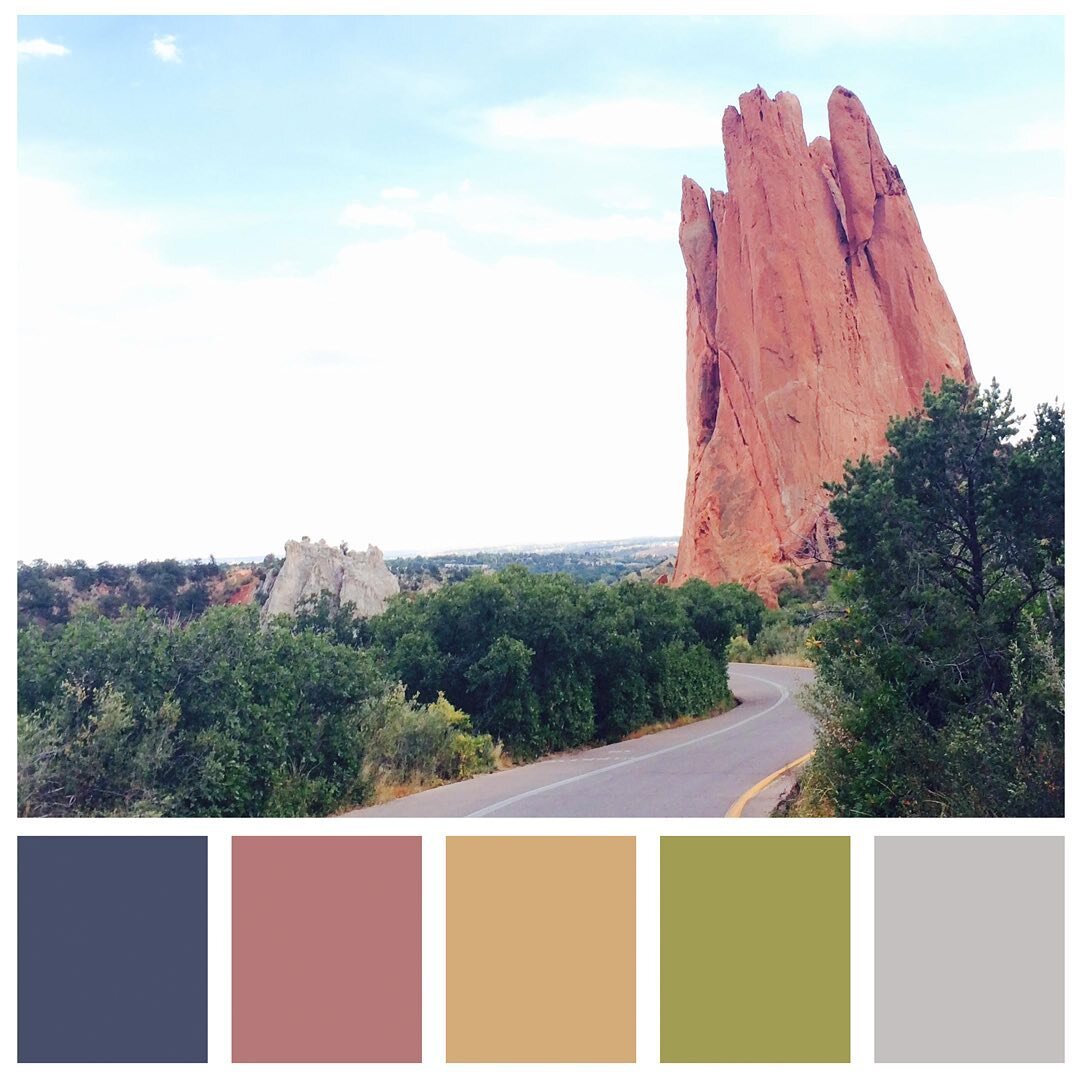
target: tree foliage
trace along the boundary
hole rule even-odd
[[[256,607],[214,607],[192,621],[164,620],[144,608],[111,620],[86,611],[77,615],[56,635],[30,625],[19,635],[19,812],[38,815],[140,813],[197,816],[247,816],[324,814],[369,800],[381,769],[399,770],[404,759],[413,770],[435,774],[492,767],[491,742],[470,735],[467,717],[447,703],[426,709],[404,699],[400,687],[379,670],[372,655],[281,618],[261,629]],[[396,734],[416,742],[418,729],[431,750],[428,760],[409,750],[390,751]]]
[[[841,815],[1055,815],[1063,812],[1063,749],[1064,417],[1057,405],[1039,407],[1031,434],[1021,438],[1011,400],[995,383],[983,390],[946,380],[937,394],[927,388],[922,410],[889,424],[889,453],[879,462],[848,463],[842,483],[832,485],[832,509],[843,530],[838,589],[846,614],[814,628],[818,675],[808,699],[820,723],[818,750],[808,779]]]
[[[735,626],[761,627],[761,599],[738,586],[713,587],[696,580],[677,590],[645,584],[586,585],[563,574],[534,574],[522,567],[510,567],[493,574],[479,574],[430,594],[394,598],[385,614],[369,621],[368,632],[383,652],[391,671],[422,701],[434,701],[441,690],[469,713],[477,730],[500,740],[518,758],[619,737],[647,723],[706,713],[728,702],[725,651]]]

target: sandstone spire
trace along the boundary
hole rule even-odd
[[[821,482],[840,479],[845,459],[883,454],[888,418],[909,412],[920,403],[923,384],[939,385],[943,375],[970,382],[973,377],[964,340],[923,241],[905,184],[882,150],[878,136],[857,96],[838,86],[827,104],[831,139],[817,138],[807,147],[799,99],[783,91],[772,99],[758,86],[725,111],[722,126],[729,191],[706,193],[684,177],[680,244],[687,270],[687,401],[689,460],[683,528],[674,580],[742,581],[774,604],[778,586],[791,579],[787,567],[806,567],[830,547],[833,526]]]

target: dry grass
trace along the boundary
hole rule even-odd
[[[814,817],[836,817],[835,806],[827,793],[816,784],[813,771],[804,769],[799,775],[795,782],[780,799],[771,815],[775,817],[797,817],[801,818]]]
[[[389,780],[383,777],[375,779],[374,796],[369,805],[377,805],[392,801],[399,798],[415,794],[425,790],[443,785],[444,781],[440,779],[412,779],[405,782]]]
[[[798,653],[778,653],[763,658],[754,662],[769,665],[795,667],[807,669],[813,669],[815,665],[805,657]]]
[[[704,717],[681,716],[673,720],[664,722],[656,722],[643,726],[624,736],[620,741],[629,741],[662,731],[680,727],[697,722]]]
[[[639,728],[621,738],[619,742],[629,741],[666,730],[677,728],[698,722],[723,713],[735,707],[739,702],[732,697],[729,701],[704,716],[681,716],[669,721],[654,722]]]

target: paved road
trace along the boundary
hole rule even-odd
[[[727,713],[689,725],[598,748],[554,755],[538,762],[444,786],[382,804],[351,812],[351,816],[457,817],[473,816],[612,817],[722,817],[739,795],[766,776],[808,752],[813,746],[813,721],[791,696],[813,676],[809,670],[765,665],[730,664],[730,685],[741,704]],[[758,799],[743,814],[768,813]]]

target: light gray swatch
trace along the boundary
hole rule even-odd
[[[1064,1060],[1064,837],[877,837],[875,847],[875,966],[876,1062],[1060,1062]]]

